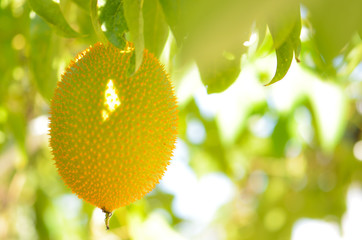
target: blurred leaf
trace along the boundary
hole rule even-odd
[[[225,52],[222,56],[220,53],[217,58],[215,57],[206,62],[205,60],[201,59],[196,59],[202,81],[206,88],[208,94],[221,92],[227,89],[237,78],[239,74],[241,69],[240,64],[241,57],[241,53],[236,52],[230,53],[232,52]]]
[[[81,40],[83,40],[88,43],[93,43],[97,41],[99,41],[98,36],[96,35],[91,16],[91,14],[90,10],[85,10],[81,8],[79,8],[75,10],[76,20],[79,30],[80,33],[85,35],[86,37]]]
[[[290,118],[285,116],[280,116],[272,134],[271,139],[272,137],[273,155],[278,158],[283,158],[285,155],[285,147],[287,143],[290,138],[290,136],[288,132],[288,123]]]
[[[272,36],[269,34],[265,34],[263,41],[259,44],[258,42],[258,48],[255,55],[256,55],[257,58],[261,58],[265,57],[271,53],[274,49],[274,45]]]
[[[52,25],[57,31],[60,35],[67,37],[73,38],[74,37],[80,37],[81,35],[72,29],[66,21],[60,9],[60,8],[59,4],[51,0],[29,0],[29,2],[33,10],[46,21]]]
[[[294,27],[290,36],[290,40],[292,44],[296,61],[299,62],[300,62],[299,57],[301,50],[301,42],[300,38],[301,30],[301,23],[300,16],[296,21],[296,23]]]
[[[126,45],[125,33],[129,30],[128,29],[124,11],[124,5],[123,7],[124,2],[123,0],[117,1],[107,0],[103,8],[101,8],[101,12],[99,17],[101,24],[105,26],[106,29],[105,34],[109,41],[118,48],[123,49]]]
[[[36,199],[34,203],[34,213],[36,218],[35,219],[35,227],[40,238],[43,239],[50,239],[50,235],[51,235],[47,225],[48,225],[45,218],[45,213],[47,210],[49,206],[49,202],[50,200],[48,196],[42,189],[38,188],[37,187],[36,195]]]
[[[187,20],[183,17],[186,9],[188,5],[187,3],[186,5],[186,1],[162,0],[159,0],[159,2],[162,7],[166,20],[172,31],[176,39],[178,45],[181,46],[184,40],[185,34],[183,25],[181,25],[182,19]]]
[[[279,24],[274,23],[276,22],[268,23],[268,26],[271,34],[273,37],[274,46],[276,49],[280,47],[286,41],[290,34],[294,26],[294,21],[288,18],[286,19],[280,18],[276,18],[279,20],[281,20]]]
[[[315,120],[316,130],[317,135],[320,145],[325,152],[333,152],[334,149],[340,141],[340,140],[343,135],[346,125],[347,116],[348,108],[346,96],[344,91],[340,89],[337,85],[325,82],[317,81],[313,84],[312,89],[308,93],[311,103]]]
[[[129,30],[130,36],[135,48],[135,71],[137,71],[141,64],[143,59],[144,46],[143,25],[143,16],[142,12],[143,4],[143,0],[124,0],[124,9],[125,17]]]
[[[263,21],[260,21],[256,22],[256,28],[258,32],[258,44],[257,48],[259,48],[262,44],[264,41],[266,33],[266,23]]]
[[[362,40],[361,43],[355,45],[352,51],[350,51],[346,58],[347,58],[347,65],[344,69],[343,67],[342,75],[350,75],[358,66],[362,61]]]
[[[293,49],[292,44],[290,40],[289,40],[284,43],[278,48],[276,49],[277,63],[277,67],[276,72],[273,78],[266,86],[268,86],[280,80],[285,76],[288,71],[292,61],[293,57]]]
[[[24,114],[20,112],[14,112],[10,110],[8,112],[8,125],[12,133],[17,144],[23,155],[24,156],[26,156],[25,137],[26,137],[26,120]]]
[[[2,75],[0,79],[0,106],[5,102],[8,92],[9,86],[11,82],[11,71],[8,70],[12,70],[13,66],[10,67],[12,68],[6,69],[6,70],[2,72]]]
[[[19,57],[22,56],[18,51],[14,51],[12,40],[16,35],[21,34],[23,37],[28,28],[29,24],[28,18],[23,15],[28,14],[25,10],[22,16],[14,17],[13,12],[11,5],[7,6],[9,7],[4,8],[0,7],[0,51],[1,55],[0,60],[0,70],[1,74],[0,79],[0,105],[2,105],[4,101],[6,101],[7,97],[9,94],[9,86],[13,80],[13,70],[16,66],[20,66],[23,64],[19,62]]]
[[[220,132],[215,118],[208,119],[203,117],[198,107],[194,98],[189,101],[185,107],[180,113],[180,119],[187,120],[184,122],[182,122],[183,127],[180,127],[180,136],[184,138],[186,143],[190,144],[189,148],[192,153],[190,157],[190,165],[195,173],[199,176],[201,176],[207,173],[218,171],[221,171],[227,173],[230,171],[230,167],[225,156],[225,151],[224,146],[221,141]],[[189,138],[187,132],[187,127],[190,122],[197,122],[202,125],[205,130],[205,137],[203,141],[197,144],[192,143],[192,139]]]
[[[173,202],[175,198],[172,194],[165,192],[161,191],[159,187],[158,186],[151,192],[153,193],[149,194],[145,197],[147,201],[149,207],[148,208],[149,211],[156,211],[161,209],[167,211],[170,215],[172,218],[172,225],[175,225],[181,221],[178,217],[173,214],[172,208]]]
[[[144,3],[143,8],[144,30],[144,34],[145,48],[149,50],[150,52],[154,53],[156,57],[159,57],[163,49],[168,37],[169,29],[167,24],[165,21],[163,12],[161,6],[157,0],[145,0]]]
[[[296,12],[296,16],[293,22],[293,27],[289,34],[288,38],[280,46],[276,48],[277,63],[277,67],[276,72],[273,78],[266,86],[268,86],[280,80],[285,76],[289,69],[293,59],[293,52],[295,52],[295,58],[299,61],[298,57],[300,53],[300,49],[301,43],[300,39],[301,25],[299,10]],[[271,30],[271,34],[273,38],[274,44],[279,43],[280,39],[279,32],[275,30]],[[280,34],[284,35],[284,29]],[[271,26],[270,29],[274,29]]]
[[[36,16],[31,20],[30,33],[30,68],[38,90],[41,95],[48,101],[51,99],[58,80],[56,71],[53,66],[53,62],[55,54],[52,33],[52,29],[40,18]]]
[[[90,10],[90,0],[71,0],[75,3],[80,7],[87,12],[91,11]]]
[[[361,24],[362,1],[358,0],[350,0],[346,1],[336,0],[324,0],[320,1],[308,0],[304,0],[303,2],[310,12],[310,19],[315,32],[314,39],[317,45],[319,51],[327,65],[332,63],[333,59],[340,54],[342,50],[351,39],[354,33],[356,33]]]
[[[296,20],[299,16],[300,19],[299,12],[299,7],[293,5],[288,8],[288,11],[284,11],[281,13],[276,12],[271,15],[268,20],[268,25],[270,32],[273,37],[274,47],[277,49],[288,39],[295,25]]]
[[[258,12],[255,4],[248,1],[225,1],[211,0],[191,1],[187,0],[183,1],[177,1],[161,0],[160,2],[164,11],[167,20],[185,59],[194,59],[197,63],[203,84],[207,87],[208,93],[217,93],[226,90],[236,79],[240,72],[240,61],[241,55],[246,50],[242,43],[249,39],[251,29],[254,19],[253,13]]]

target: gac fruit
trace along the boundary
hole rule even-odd
[[[129,44],[124,51],[111,45],[107,46],[97,43],[79,54],[70,64],[58,83],[50,107],[50,144],[58,171],[64,181],[77,196],[102,209],[105,213],[110,213],[115,209],[129,204],[139,199],[152,190],[162,177],[169,163],[176,142],[178,117],[176,99],[173,87],[163,67],[153,55],[145,50],[143,56],[143,62],[138,70],[130,75],[131,59],[135,49]]]

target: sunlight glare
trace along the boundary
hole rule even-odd
[[[107,88],[105,92],[105,102],[104,102],[106,109],[102,111],[102,116],[104,121],[108,119],[110,114],[115,111],[115,109],[121,105],[121,103],[115,89],[112,79],[110,79],[107,84]]]

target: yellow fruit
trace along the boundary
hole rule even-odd
[[[131,56],[135,53],[130,45],[123,51],[111,45],[106,47],[99,42],[79,54],[75,61],[70,63],[58,84],[51,102],[50,133],[50,144],[58,171],[64,181],[78,197],[83,199],[107,212],[111,212],[115,209],[129,204],[139,199],[152,190],[161,178],[168,164],[175,146],[178,119],[176,100],[173,88],[163,67],[153,55],[145,49],[142,64],[138,71],[132,75],[128,76]]]

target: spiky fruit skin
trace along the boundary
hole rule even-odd
[[[111,45],[107,47],[98,43],[79,54],[75,61],[71,62],[58,84],[51,102],[50,131],[50,144],[58,171],[64,181],[77,196],[108,212],[136,201],[152,190],[162,177],[170,160],[176,141],[178,120],[176,99],[173,88],[163,67],[154,56],[145,50],[142,64],[138,71],[131,76],[127,76],[131,57],[134,53],[131,47],[123,51]],[[109,79],[113,81],[114,87],[121,104],[104,120],[102,113],[106,107],[105,98],[105,93]]]

